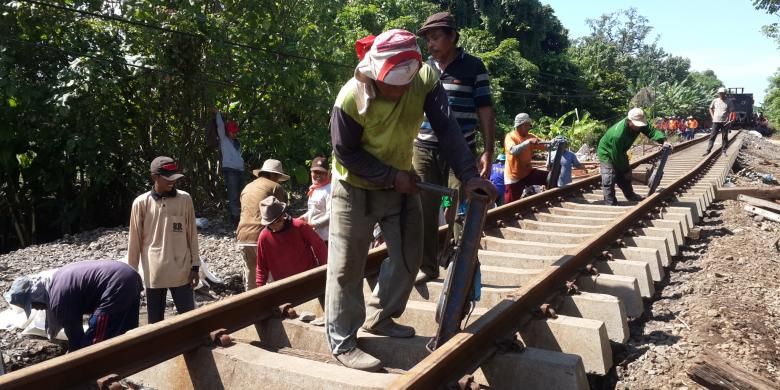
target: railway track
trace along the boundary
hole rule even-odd
[[[0,388],[64,388],[94,384],[107,388],[123,378],[155,388],[241,388],[260,385],[266,388],[437,388],[460,381],[464,387],[477,384],[498,388],[587,388],[586,372],[603,376],[613,364],[610,344],[628,340],[628,319],[642,316],[645,298],[649,298],[687,236],[715,196],[740,147],[739,132],[732,132],[728,156],[720,156],[719,149],[703,158],[704,138],[678,145],[668,161],[663,181],[656,193],[637,203],[620,198],[619,207],[601,206],[600,176],[594,176],[565,188],[553,189],[489,211],[479,254],[482,265],[482,299],[472,313],[466,328],[431,354],[424,346],[435,331],[434,310],[442,286],[441,279],[416,287],[400,323],[413,324],[419,336],[411,339],[394,339],[360,333],[360,346],[381,359],[388,369],[386,373],[364,373],[336,365],[328,352],[323,328],[283,318],[286,304],[316,312],[316,298],[324,292],[325,272],[324,266],[142,328],[96,345],[0,377]],[[369,252],[366,293],[386,253],[383,247]],[[658,156],[654,153],[631,165],[647,164]],[[646,194],[647,187],[636,186],[637,193]]]

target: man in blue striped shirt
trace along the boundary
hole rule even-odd
[[[488,72],[483,62],[478,58],[467,53],[457,46],[459,35],[453,16],[445,11],[430,16],[417,34],[426,41],[428,51],[431,56],[427,62],[440,76],[440,81],[447,93],[450,109],[471,151],[476,155],[476,134],[478,130],[482,132],[485,149],[478,162],[481,178],[489,178],[495,144],[495,113],[492,106]],[[426,182],[457,188],[461,188],[461,184],[457,179],[439,151],[438,141],[427,119],[423,121],[418,135],[415,141],[413,163],[416,173]],[[439,271],[437,260],[440,199],[436,193],[421,192],[423,215],[424,244],[422,265],[416,279],[418,283],[438,277]],[[460,199],[466,198],[461,192]]]

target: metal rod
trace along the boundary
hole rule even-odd
[[[416,185],[420,190],[434,192],[449,196],[453,200],[455,197],[458,190],[451,188],[430,183],[426,182],[418,182]]]

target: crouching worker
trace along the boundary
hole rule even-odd
[[[55,270],[50,279],[38,275],[31,277],[24,276],[16,279],[5,296],[6,300],[12,304],[23,308],[29,317],[32,308],[46,311],[46,330],[49,340],[54,340],[60,330],[64,329],[69,342],[68,352],[72,352],[79,349],[122,334],[131,329],[138,327],[140,294],[143,289],[140,275],[131,267],[123,262],[113,261],[83,261],[67,265]],[[82,316],[85,314],[91,314],[88,322],[89,328],[84,333]]]
[[[628,112],[628,116],[608,129],[599,142],[598,149],[598,157],[600,161],[600,168],[604,201],[606,205],[617,206],[617,199],[615,193],[615,183],[621,189],[626,199],[630,201],[640,201],[644,198],[634,192],[631,181],[632,177],[631,170],[627,153],[640,133],[654,141],[665,146],[672,146],[666,140],[664,133],[653,127],[649,127],[645,117],[644,111],[640,108],[633,108]]]
[[[378,371],[382,362],[358,348],[357,333],[360,328],[367,332],[392,337],[412,337],[416,333],[412,327],[396,323],[393,319],[402,316],[422,260],[422,215],[420,197],[416,185],[421,180],[412,169],[413,143],[425,114],[439,142],[439,151],[469,193],[479,189],[495,200],[496,190],[490,182],[479,177],[474,156],[468,147],[449,106],[446,92],[433,69],[422,61],[415,35],[403,30],[390,30],[377,36],[361,39],[356,46],[360,60],[351,80],[341,90],[331,113],[330,129],[334,154],[331,220],[329,234],[329,258],[326,287],[326,334],[331,351],[339,362],[347,367],[369,371]],[[388,257],[381,266],[377,285],[368,301],[368,314],[363,295],[365,265],[374,227],[378,223],[386,241]]]
[[[327,263],[327,249],[323,241],[316,233],[313,228],[300,219],[293,219],[286,211],[286,204],[279,201],[275,196],[268,196],[260,203],[261,219],[261,224],[265,227],[259,235],[257,245],[257,260],[256,283],[259,288],[269,282],[269,272],[275,281],[297,274]]]

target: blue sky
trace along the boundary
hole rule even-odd
[[[757,105],[762,102],[768,83],[767,79],[780,68],[780,53],[774,41],[761,34],[761,26],[780,21],[779,18],[754,9],[751,0],[605,0],[541,0],[541,2],[551,5],[562,24],[569,30],[569,37],[573,39],[590,34],[585,20],[618,10],[633,7],[642,15],[649,19],[649,24],[654,27],[650,37],[660,36],[659,45],[666,51],[675,55],[690,58],[692,70],[712,69],[727,87],[744,87],[747,92],[753,93]]]

